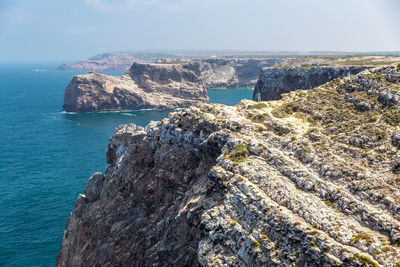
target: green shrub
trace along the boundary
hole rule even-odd
[[[385,111],[384,117],[385,121],[392,126],[396,126],[400,125],[400,112],[398,110],[394,109],[391,109],[386,112]]]
[[[260,102],[256,104],[254,104],[249,106],[248,108],[255,109],[260,109],[267,108],[268,106],[266,103]]]
[[[274,109],[272,112],[273,115],[278,118],[283,118],[287,117],[291,115],[295,112],[297,112],[299,108],[298,104],[297,104],[293,102],[289,102],[291,103],[286,103]]]
[[[374,122],[378,121],[379,117],[376,113],[375,115],[372,115],[368,120],[368,122]]]
[[[259,247],[260,245],[258,241],[254,241],[253,244],[255,247]]]
[[[246,145],[244,144],[237,144],[231,149],[230,154],[230,159],[235,162],[238,163],[244,162],[247,159],[249,152]]]
[[[385,76],[381,74],[377,74],[379,75],[375,75],[374,80],[376,80],[378,82],[385,82],[386,80]]]

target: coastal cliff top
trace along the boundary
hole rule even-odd
[[[200,72],[200,67],[198,63],[194,63],[177,64],[134,63],[126,74],[119,76],[111,76],[92,71],[88,74],[74,76],[66,88],[64,96],[64,104],[63,109],[67,111],[78,112],[92,112],[116,110],[134,110],[147,108],[160,109],[173,109],[179,107],[186,107],[198,102],[208,102],[208,98],[204,80]]]
[[[152,122],[145,128],[134,125],[123,125],[118,128],[108,144],[106,175],[96,173],[89,181],[84,194],[79,197],[67,225],[57,265],[106,264],[122,265],[133,262],[138,265],[215,266],[273,266],[277,265],[340,266],[396,266],[400,261],[400,112],[400,64],[365,70],[348,78],[334,80],[311,90],[290,92],[280,100],[267,102],[242,101],[233,107],[216,104],[199,104],[175,113],[160,122]]]

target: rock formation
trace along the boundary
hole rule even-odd
[[[84,194],[79,196],[67,224],[58,258],[58,266],[398,266],[400,261],[400,159],[399,154],[400,114],[399,109],[400,65],[367,70],[349,78],[337,79],[311,90],[291,92],[280,100],[260,103],[244,100],[234,107],[215,104],[199,104],[175,113],[160,122],[152,122],[144,129],[133,124],[120,126],[110,140],[107,153],[107,167],[105,175],[97,173],[90,178]],[[379,97],[382,93],[391,97]]]
[[[154,62],[158,58],[162,56],[173,56],[161,53],[133,53],[126,52],[124,53],[107,53],[99,54],[87,60],[82,60],[74,63],[68,66],[64,63],[57,67],[57,70],[92,70],[96,71],[107,70],[128,70],[134,62]]]
[[[310,89],[323,84],[335,78],[344,77],[347,73],[356,74],[365,69],[370,68],[366,66],[334,66],[330,67],[326,66],[320,66],[306,65],[308,66],[292,67],[273,67],[265,68],[260,71],[259,78],[253,93],[253,99],[256,100],[257,93],[260,93],[263,101],[280,99],[282,94],[301,89]]]
[[[77,62],[69,66],[65,64],[58,66],[57,70],[93,70],[97,71],[104,70],[127,70],[131,66],[133,62],[140,62],[152,60],[158,63],[197,62],[201,63],[201,71],[206,83],[207,89],[241,88],[253,89],[258,77],[259,72],[262,68],[272,66],[282,61],[282,59],[272,58],[210,58],[200,59],[178,58],[164,58],[154,59],[155,54],[146,58],[128,54],[112,53],[100,55],[91,59]]]
[[[202,73],[205,79],[208,90],[209,89],[241,88],[253,89],[257,81],[260,70],[265,67],[270,67],[282,61],[281,59],[271,58],[217,58],[211,59],[204,59],[200,61],[201,65]]]
[[[201,66],[201,73],[205,80],[207,89],[245,88],[253,89],[257,81],[259,72],[262,68],[269,67],[281,62],[283,59],[271,58],[214,58],[198,59],[176,58],[161,58],[156,60],[156,63],[195,62],[199,62]]]
[[[172,109],[180,107],[185,107],[198,102],[208,102],[208,98],[204,80],[201,76],[199,63],[193,62],[186,63],[165,64],[143,63],[134,63],[126,74],[121,76],[111,76],[95,72],[85,75],[75,75],[65,90],[63,109],[69,112],[89,112],[145,109],[149,108],[156,109]]]

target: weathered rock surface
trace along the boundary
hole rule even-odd
[[[75,75],[65,90],[63,109],[69,112],[90,112],[124,110],[133,110],[150,108],[155,109],[172,109],[180,107],[186,107],[192,104],[200,102],[208,102],[208,98],[204,80],[201,76],[199,63],[193,62],[186,63],[165,64],[145,63],[134,63],[126,74],[121,76],[111,76],[95,72],[85,75]]]
[[[259,73],[262,68],[269,67],[281,62],[283,59],[273,58],[212,58],[198,59],[176,58],[178,59],[170,58],[161,58],[156,60],[157,63],[191,62],[199,62],[201,66],[201,73],[205,80],[207,89],[245,88],[253,89],[257,81]]]
[[[382,105],[377,98],[380,92],[388,90],[399,92],[400,84],[389,82],[386,77],[400,75],[400,70],[390,67],[367,70],[344,80],[336,79],[312,90],[292,92],[283,96],[283,100],[258,103],[244,100],[235,107],[221,105],[201,104],[173,113],[161,122],[152,122],[145,128],[132,125],[119,126],[109,142],[105,178],[97,174],[89,180],[85,195],[80,195],[68,221],[58,259],[58,266],[398,266],[400,261],[400,163],[398,141],[400,122],[399,107]],[[374,104],[374,109],[359,111],[354,103]]]
[[[215,58],[193,59],[172,57],[166,58],[155,58],[163,54],[152,53],[154,54],[115,53],[107,53],[96,56],[90,59],[77,62],[69,66],[65,64],[58,66],[56,70],[92,70],[96,71],[107,70],[127,70],[135,62],[154,62],[158,63],[197,62],[201,63],[201,70],[206,82],[207,89],[240,88],[244,88],[253,89],[258,77],[259,71],[264,67],[269,67],[281,62],[283,59],[273,58]]]
[[[281,59],[273,58],[233,58],[231,59],[217,58],[215,59],[204,59],[200,61],[201,64],[202,74],[205,78],[206,84],[208,89],[242,88],[253,89],[257,81],[259,72],[263,68],[270,67],[282,61]]]
[[[314,66],[310,65],[305,67],[275,67],[265,68],[260,71],[259,78],[255,87],[253,95],[254,101],[259,92],[263,101],[280,99],[282,94],[301,89],[311,89],[321,85],[335,78],[343,78],[347,73],[356,74],[363,70],[369,68],[365,66],[334,66],[330,67],[326,66]]]

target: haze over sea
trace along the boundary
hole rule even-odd
[[[57,254],[61,244],[61,240],[66,223],[78,194],[83,193],[87,181],[91,174],[97,171],[104,172],[106,165],[105,153],[108,141],[114,130],[119,124],[133,123],[144,126],[151,120],[159,120],[167,116],[170,111],[144,111],[74,114],[62,113],[64,89],[73,75],[88,72],[57,72],[54,64],[0,64],[0,71],[0,225],[0,266],[55,266]],[[253,91],[244,89],[229,89],[225,90],[209,90],[210,102],[234,105],[242,99],[251,99]],[[122,71],[110,71],[105,73],[116,75],[122,74]]]

